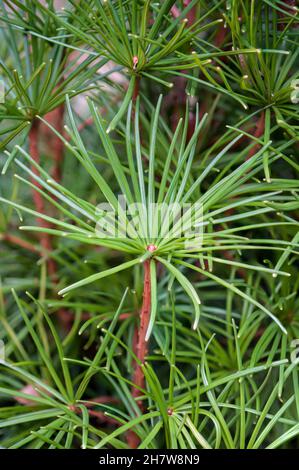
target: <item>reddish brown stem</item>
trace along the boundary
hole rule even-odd
[[[146,331],[150,309],[150,261],[146,260],[144,264],[144,276],[143,299],[143,303],[140,314],[140,323],[138,328],[136,326],[133,337],[133,350],[138,359],[143,363],[147,352],[147,343],[145,340]],[[138,387],[144,388],[144,376],[141,368],[139,364],[135,364],[135,371],[133,379],[134,384]],[[132,119],[134,119],[136,101],[139,93],[140,81],[140,77],[137,76],[136,79],[132,99],[133,104],[132,115]],[[138,444],[138,439],[135,433],[129,431],[128,436],[128,442],[131,447],[135,448]],[[134,398],[140,393],[137,387],[133,387],[132,394]],[[138,404],[141,409],[141,403],[138,403]]]
[[[134,386],[132,390],[132,395],[135,399],[140,394],[140,390],[138,387],[145,389],[145,377],[141,365],[144,364],[148,351],[148,343],[145,338],[149,322],[151,303],[151,293],[150,270],[150,260],[146,260],[144,263],[144,273],[143,296],[143,301],[140,313],[140,319],[139,328],[136,328],[133,343],[134,352],[140,362],[135,364],[135,369],[133,378]],[[127,434],[127,441],[130,448],[137,448],[140,441],[137,435],[131,429]],[[139,401],[138,405],[141,411],[143,411],[143,406],[141,401]]]
[[[254,133],[254,137],[258,138],[262,136],[264,132],[265,126],[265,121],[264,112],[262,112],[256,124],[255,132]],[[260,148],[260,144],[257,143],[251,148],[246,159],[247,160],[251,158],[258,150]]]
[[[17,236],[5,233],[0,235],[0,241],[1,239],[5,241],[6,241],[15,245],[17,245],[24,249],[35,253],[39,251],[37,247],[29,242],[18,237]]]
[[[108,395],[102,395],[104,396],[93,397],[91,400],[93,403],[85,403],[86,408],[90,408],[94,406],[94,403],[107,404],[108,403],[112,404],[111,403],[115,404],[119,403],[119,399]]]
[[[42,256],[46,256],[48,272],[55,286],[58,282],[56,262],[49,257],[53,249],[51,237],[48,233],[40,232],[40,240]],[[34,120],[29,135],[29,151],[31,156],[36,163],[40,165],[39,142],[40,121]],[[63,156],[63,146],[61,140],[55,136],[54,147],[54,163],[52,173],[56,180],[59,181],[61,177],[61,164]],[[45,214],[45,208],[43,199],[41,195],[37,190],[33,190],[33,198],[36,210],[41,214]],[[63,328],[67,329],[65,322],[66,311],[63,309],[58,309],[58,315],[59,321]],[[44,228],[50,228],[53,226],[41,217],[37,217],[37,221],[40,226]],[[62,108],[59,121],[61,127],[63,127],[63,106]],[[39,176],[39,170],[32,164],[32,172],[38,176]],[[33,183],[39,190],[41,186],[36,180],[32,179]]]
[[[29,152],[34,161],[38,164],[40,164],[40,158],[38,146],[39,134],[39,120],[34,120],[31,127],[29,134]],[[40,233],[40,241],[43,253],[43,255],[47,257],[47,263],[49,274],[54,278],[56,278],[56,264],[54,260],[48,257],[52,250],[52,244],[51,239],[48,233]],[[41,195],[37,190],[33,189],[33,199],[36,211],[41,214],[45,213],[44,201]],[[37,221],[40,226],[44,228],[49,228],[50,224],[41,217],[37,217]],[[39,171],[33,164],[31,168],[35,175],[39,176]],[[33,184],[37,187],[35,188],[41,189],[41,185],[33,178]]]
[[[143,302],[142,307],[140,313],[140,321],[138,333],[138,339],[137,346],[136,355],[141,364],[144,364],[145,358],[148,352],[148,342],[145,340],[147,328],[149,323],[150,312],[151,302],[151,294],[150,271],[150,260],[146,260],[144,263],[144,274],[143,297]],[[139,388],[144,388],[145,384],[144,374],[140,365],[136,363],[136,367],[133,381]],[[132,392],[134,397],[138,396],[141,392],[135,386]],[[141,403],[138,404],[141,406]]]
[[[104,412],[100,411],[97,411],[88,409],[88,412],[89,416],[97,418],[101,423],[106,424],[115,425],[119,426],[120,425],[119,421],[118,421],[111,417],[107,416]],[[69,408],[70,410],[79,415],[82,414],[82,409],[75,405],[70,405]]]
[[[120,422],[113,418],[106,415],[105,414],[105,413],[100,411],[88,410],[88,412],[89,416],[97,418],[100,422],[101,423],[105,423],[110,425],[119,426],[120,424]]]
[[[225,38],[227,34],[227,30],[224,25],[225,24],[221,23],[218,29],[217,33],[215,37],[214,44],[216,47],[221,48],[224,42]]]
[[[132,105],[133,103],[131,117],[132,121],[134,121],[135,117],[136,102],[139,94],[140,86],[140,76],[136,76],[136,78],[133,92],[132,99]]]
[[[57,182],[61,182],[62,170],[62,166],[64,154],[64,145],[63,141],[59,137],[55,136],[53,143],[53,161],[52,176]],[[60,105],[56,110],[56,129],[62,136],[64,132],[64,105]]]
[[[140,81],[140,76],[136,76],[136,78],[133,92],[132,99],[132,100],[135,105],[138,95],[139,95]]]

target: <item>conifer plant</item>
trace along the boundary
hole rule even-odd
[[[299,221],[298,142],[299,71],[298,50],[299,17],[295,1],[265,0],[102,0],[0,0],[0,289],[0,446],[11,449],[248,449],[297,448],[299,436],[299,311],[298,288]]]

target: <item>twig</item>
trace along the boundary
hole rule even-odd
[[[138,95],[139,95],[140,83],[140,76],[137,75],[136,78],[133,92],[132,99],[132,100],[135,105]]]
[[[140,313],[140,317],[139,328],[136,328],[133,340],[133,349],[140,363],[143,364],[148,353],[148,343],[146,340],[146,334],[150,316],[151,300],[150,262],[149,259],[144,262],[143,298],[142,307]],[[141,366],[139,363],[135,363],[135,369],[133,379],[134,385],[132,389],[132,395],[135,399],[140,393],[139,388],[145,388],[145,377]],[[130,429],[127,434],[127,441],[131,449],[132,448],[137,448],[140,442],[139,437]],[[142,413],[143,411],[143,405],[141,401],[137,401],[138,405]]]
[[[256,129],[255,127],[254,137],[258,138],[262,136],[264,132],[265,126],[265,120],[264,111],[263,111],[260,116],[260,117],[256,123]],[[257,152],[260,147],[260,144],[257,143],[251,148],[246,159],[247,160],[248,160]]]
[[[17,245],[24,249],[35,253],[39,252],[39,249],[34,245],[29,242],[18,237],[17,236],[5,233],[4,233],[0,235],[0,240],[6,241],[13,244]]]
[[[136,355],[141,364],[144,364],[145,358],[148,352],[148,343],[145,339],[149,320],[151,304],[151,293],[150,270],[150,260],[146,260],[144,263],[144,274],[143,297],[143,302],[142,307],[140,313],[140,320],[138,332],[138,339],[136,351]],[[136,367],[133,381],[139,388],[144,388],[145,384],[144,374],[140,365],[136,363]],[[138,388],[134,387],[132,391],[132,396],[137,397],[140,393]],[[141,402],[138,402],[139,407],[142,407]]]
[[[40,232],[40,241],[42,249],[43,254],[47,259],[47,264],[49,273],[51,277],[56,278],[56,264],[54,260],[48,257],[52,250],[52,244],[51,239],[48,233]],[[39,134],[39,120],[34,120],[31,127],[29,134],[29,152],[34,161],[38,164],[40,164],[40,158],[38,146]],[[37,190],[33,189],[33,199],[36,211],[44,215],[45,211],[44,202],[41,195]],[[40,217],[37,217],[37,221],[41,227],[45,228],[49,228],[50,224],[46,221]],[[31,168],[35,175],[39,176],[39,171],[33,164]],[[33,183],[37,188],[41,189],[41,185],[33,179]]]
[[[62,168],[64,153],[64,145],[63,140],[55,135],[53,143],[53,161],[52,176],[57,182],[61,181],[62,172]],[[61,105],[55,110],[57,119],[56,120],[56,130],[63,136],[64,130],[64,105]]]

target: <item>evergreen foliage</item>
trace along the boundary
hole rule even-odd
[[[299,311],[298,286],[299,222],[298,105],[299,101],[298,10],[294,1],[268,0],[75,0],[0,0],[0,81],[5,92],[0,107],[0,342],[0,440],[2,448],[103,449],[218,449],[297,448],[299,432]],[[160,204],[190,207],[185,214],[174,208],[174,218],[168,227],[166,213],[161,218],[154,207]],[[139,207],[136,219],[118,203],[121,194],[130,206]],[[114,214],[105,219],[106,237],[97,228],[105,216],[102,207],[110,207]],[[192,212],[192,237],[180,231]],[[115,233],[114,216],[127,228],[121,235]]]

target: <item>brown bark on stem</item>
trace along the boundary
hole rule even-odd
[[[146,331],[149,320],[151,291],[150,286],[150,261],[146,260],[144,264],[144,275],[143,298],[143,302],[140,314],[140,326],[135,328],[132,347],[135,354],[141,363],[143,364],[147,353],[147,343],[145,340]],[[145,381],[143,372],[139,364],[135,364],[135,370],[133,378],[134,384],[144,389]],[[132,120],[135,119],[136,102],[139,94],[140,86],[140,76],[136,76],[132,99],[133,106],[132,107]],[[127,441],[130,448],[137,448],[139,444],[140,440],[139,438],[133,430],[129,430],[127,434]],[[141,392],[133,385],[132,395],[135,399]],[[142,403],[138,401],[138,406],[142,412]]]
[[[42,251],[42,255],[47,258],[47,263],[48,271],[51,277],[55,280],[56,278],[56,264],[54,260],[47,257],[52,250],[52,244],[50,235],[46,233],[40,233],[40,240]],[[29,134],[29,152],[34,161],[38,164],[40,164],[40,158],[38,146],[39,134],[39,121],[34,120],[31,127]],[[33,199],[36,211],[42,214],[46,213],[45,212],[44,202],[41,195],[38,191],[33,189]],[[37,221],[40,226],[45,228],[49,228],[50,224],[46,221],[40,217],[37,217]],[[39,176],[39,172],[37,168],[32,164],[31,170],[35,175]],[[32,181],[35,186],[40,189],[41,185],[37,181],[33,179]]]
[[[144,272],[143,295],[143,301],[140,313],[140,319],[139,328],[135,330],[135,344],[134,351],[141,364],[144,364],[148,351],[148,343],[145,339],[146,334],[149,322],[151,305],[151,293],[150,270],[150,260],[146,260],[144,263]],[[136,387],[145,388],[145,378],[140,364],[136,363],[135,366],[135,370],[133,378],[134,385],[132,391],[132,395],[135,399],[142,392]],[[138,436],[131,429],[127,434],[127,441],[131,449],[132,448],[137,448],[140,441]],[[141,401],[138,401],[138,405],[141,411],[143,411],[143,406]],[[136,340],[137,335],[137,342]]]
[[[139,94],[140,82],[140,76],[137,76],[135,82],[134,90],[133,91],[132,100],[135,105],[137,98]]]
[[[29,135],[30,151],[32,157],[38,164],[40,161],[38,143],[40,136],[47,144],[47,152],[51,153],[52,161],[52,166],[51,175],[55,181],[60,182],[62,174],[62,167],[64,155],[64,144],[62,140],[53,133],[49,133],[49,128],[38,120],[34,121]],[[63,104],[57,108],[50,112],[45,116],[46,120],[62,135],[64,135],[64,112],[65,108]],[[57,311],[57,316],[60,324],[64,330],[69,331],[72,318],[69,312],[62,308]],[[56,287],[58,280],[56,263],[53,259],[47,258],[47,264],[48,272],[53,282],[54,286],[53,290],[55,296],[57,296]],[[40,235],[40,240],[43,253],[46,256],[52,252],[52,240],[49,234],[45,233]],[[33,191],[33,195],[35,206],[38,212],[45,213],[44,201],[38,191]],[[53,227],[48,223],[41,218],[37,218],[39,225],[43,227]],[[38,170],[32,167],[33,172],[38,175]],[[34,180],[35,186],[39,188],[41,186]]]
[[[18,237],[14,235],[5,233],[0,235],[0,239],[12,244],[17,245],[24,249],[35,253],[39,251],[37,247],[29,242]]]
[[[254,137],[258,138],[262,136],[264,132],[265,126],[265,121],[264,112],[262,112],[256,124],[256,128],[254,133]],[[259,150],[260,146],[258,143],[251,148],[246,159],[247,160],[249,159]]]
[[[60,182],[62,174],[62,168],[64,153],[64,144],[62,140],[55,135],[53,143],[53,163],[52,176],[56,182]],[[60,105],[56,110],[56,125],[55,127],[61,136],[64,134],[64,105]]]
[[[150,260],[146,260],[144,263],[144,274],[143,297],[143,302],[142,307],[140,313],[140,321],[138,333],[138,338],[136,355],[141,364],[144,364],[145,358],[148,352],[148,344],[145,338],[149,322],[151,303],[151,294],[150,271]],[[144,375],[141,368],[139,364],[136,364],[136,368],[133,380],[135,384],[141,388],[144,388],[145,382]],[[134,397],[138,396],[140,392],[138,388],[134,388],[132,392]],[[138,402],[139,406],[142,406],[141,402]]]

